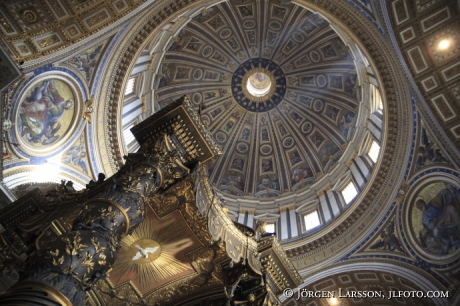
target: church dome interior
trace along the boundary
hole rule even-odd
[[[383,131],[383,102],[379,92],[377,78],[370,64],[357,45],[341,28],[333,24],[320,14],[295,4],[275,1],[231,1],[217,4],[208,8],[189,12],[190,18],[181,20],[169,40],[150,44],[138,60],[136,66],[141,67],[140,63],[147,60],[145,54],[150,53],[151,68],[157,73],[154,81],[155,105],[160,109],[183,95],[188,96],[224,153],[224,157],[213,161],[207,166],[210,180],[230,210],[237,213],[239,205],[255,211],[255,217],[263,215],[269,219],[279,213],[279,206],[289,202],[310,213],[315,226],[329,223],[348,207],[364,187],[378,159]],[[339,191],[348,186],[346,196],[340,195],[333,203],[333,215],[318,204],[318,191],[333,187]],[[372,146],[374,157],[360,159],[359,174],[354,176],[355,182],[349,185],[353,174],[346,164],[357,150],[368,152]],[[136,69],[131,82],[142,82],[141,87],[149,86],[147,79],[137,81],[135,75],[142,72],[141,68]],[[125,127],[124,147],[129,149],[132,137]],[[364,126],[369,119],[375,126],[373,135]],[[130,112],[132,105],[128,103],[123,107],[123,114]],[[151,42],[160,41],[161,33],[151,38]],[[156,50],[164,50],[163,56],[158,60]]]
[[[257,266],[280,277],[272,282],[279,305],[300,306],[460,305],[460,50],[459,1],[439,0],[210,0],[21,0],[0,2],[0,101],[2,154],[0,184],[0,294],[7,293],[22,276],[27,265],[49,236],[66,235],[91,200],[56,203],[59,194],[91,195],[104,185],[108,194],[132,179],[118,179],[163,133],[177,133],[160,145],[194,161],[185,178],[176,173],[176,184],[147,199],[133,186],[130,192],[145,207],[134,214],[145,219],[137,228],[123,233],[117,261],[96,284],[86,287],[86,305],[219,305],[233,296],[223,289],[234,263],[246,280],[256,276],[240,271]],[[320,291],[385,293],[385,299],[344,295],[335,297],[301,296]],[[152,122],[176,108],[180,100],[183,106],[181,116]],[[195,160],[201,149],[211,151],[214,158]],[[423,293],[425,297],[397,295],[409,291]],[[48,230],[41,231],[38,220],[41,213]],[[144,134],[144,127],[155,126],[156,130]],[[289,285],[293,296],[281,291]],[[131,217],[128,207],[123,216]]]

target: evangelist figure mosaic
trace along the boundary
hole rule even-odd
[[[416,239],[423,249],[432,254],[441,255],[445,255],[450,254],[456,251],[460,245],[460,219],[459,215],[460,207],[460,191],[458,187],[446,182],[437,182],[430,184],[421,190],[414,198],[411,209],[411,223]]]
[[[17,119],[17,128],[20,136],[25,143],[34,147],[45,147],[54,143],[64,136],[68,130],[72,122],[75,111],[75,98],[69,86],[62,81],[57,79],[47,79],[35,85],[27,93],[24,100],[20,102],[19,109],[19,115]]]

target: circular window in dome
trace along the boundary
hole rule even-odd
[[[317,112],[321,111],[323,107],[323,102],[320,100],[315,100],[313,105],[313,109]]]
[[[284,96],[286,89],[286,81],[285,76],[281,68],[275,63],[268,59],[260,58],[258,59],[250,59],[239,66],[234,73],[232,79],[232,90],[233,96],[236,102],[245,109],[254,112],[263,112],[268,111],[274,108],[280,103]]]
[[[271,86],[272,84],[270,79],[265,72],[256,72],[251,75],[248,78],[246,86],[247,89],[250,94],[256,97],[261,97],[265,96],[270,92]]]
[[[293,138],[289,137],[288,137],[283,141],[283,145],[285,148],[289,148],[293,146],[292,145],[294,144],[294,142]]]
[[[248,20],[244,22],[243,25],[246,28],[253,28],[255,26],[255,22],[252,20]]]
[[[263,102],[271,99],[275,93],[277,82],[273,73],[269,70],[264,68],[259,67],[250,69],[244,74],[241,80],[241,88],[246,98],[250,101],[259,102]],[[257,105],[257,108],[261,107],[263,105]],[[272,105],[271,101],[269,105]]]
[[[232,33],[231,30],[227,29],[225,29],[221,31],[220,36],[222,38],[228,38],[231,34]]]
[[[269,27],[275,30],[280,30],[282,26],[281,23],[280,23],[276,21],[272,21],[271,23],[270,21]]]
[[[227,136],[222,132],[218,132],[216,135],[216,138],[218,142],[222,143],[226,141],[227,140]]]

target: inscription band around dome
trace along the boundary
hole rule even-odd
[[[269,59],[259,58],[254,59],[250,59],[240,65],[235,71],[232,77],[231,86],[232,90],[232,94],[236,102],[245,109],[252,112],[265,112],[277,107],[285,95],[286,89],[286,81],[284,73],[278,65]],[[259,74],[263,78],[268,78],[270,82],[265,82],[261,80],[261,84],[269,84],[270,88],[261,96],[256,96],[251,93],[250,83],[248,87],[248,79],[253,85],[255,74]]]

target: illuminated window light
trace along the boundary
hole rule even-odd
[[[265,232],[269,234],[274,234],[275,232],[275,224],[273,223],[267,223],[265,226]]]
[[[305,227],[307,231],[312,229],[320,225],[320,221],[319,218],[317,210],[305,215],[304,216]]]
[[[380,92],[379,91],[375,86],[374,88],[374,97],[377,108],[378,109],[380,110],[383,109],[383,103]]]
[[[355,198],[358,193],[358,192],[353,182],[351,182],[342,190],[342,194],[346,203],[347,204],[348,204]]]
[[[367,154],[374,163],[378,162],[377,161],[380,150],[380,146],[374,141],[372,141],[372,143]]]
[[[262,97],[266,95],[270,92],[271,86],[271,82],[270,78],[264,73],[262,72],[258,72],[253,74],[248,78],[246,86],[250,94],[256,97]]]
[[[123,130],[123,134],[125,142],[126,145],[130,144],[135,138],[130,129],[135,125],[132,124]]]
[[[60,168],[58,165],[49,163],[45,163],[45,164],[38,166],[35,170],[31,172],[30,177],[31,181],[36,183],[40,183],[53,182],[58,176],[59,170],[60,172]]]
[[[135,78],[130,78],[128,82],[125,90],[125,95],[129,95],[129,94],[133,93],[134,87]]]

